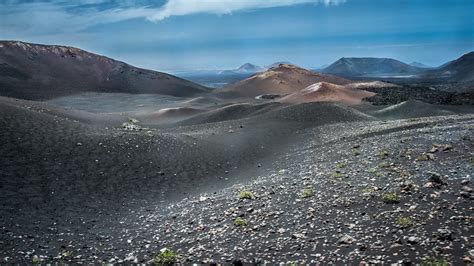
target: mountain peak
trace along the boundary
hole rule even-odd
[[[415,61],[414,61],[409,64],[409,65],[421,68],[430,68],[430,66],[428,66],[422,63]]]
[[[268,69],[272,68],[277,67],[282,64],[293,65],[295,65],[290,62],[286,61],[280,61],[276,62],[265,67]]]
[[[323,81],[338,84],[346,84],[351,82],[346,79],[330,75],[325,75],[313,72],[309,70],[290,64],[279,64],[279,65],[262,72],[256,74],[246,79],[230,85],[223,90],[225,92],[231,92],[236,95],[248,97],[254,97],[267,94],[273,94],[284,95],[298,91],[312,84]]]
[[[382,74],[402,74],[415,73],[420,71],[420,69],[416,67],[409,65],[397,60],[390,58],[359,57],[343,57],[338,60],[329,66],[322,70],[323,73],[327,73],[344,76],[366,76]]]
[[[242,72],[256,72],[261,71],[264,69],[259,66],[249,63],[245,63],[237,69],[237,71]]]
[[[310,71],[306,69],[305,69],[293,64],[289,63],[280,63],[280,64],[271,68],[270,70],[284,71],[287,70],[293,70]]]

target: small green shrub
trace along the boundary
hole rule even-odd
[[[331,175],[332,178],[336,179],[340,179],[344,177],[345,176],[341,173],[336,171],[337,172],[333,172]]]
[[[412,226],[413,224],[413,220],[409,217],[400,217],[396,222],[397,225],[403,228],[407,228]]]
[[[428,155],[424,154],[421,155],[416,158],[417,161],[429,161],[430,159]]]
[[[395,193],[393,192],[383,193],[382,198],[383,202],[392,204],[397,203],[399,203],[400,199],[400,197]]]
[[[390,154],[387,150],[383,150],[379,153],[380,157],[385,158],[389,156]]]
[[[42,263],[42,259],[37,256],[34,256],[32,259],[32,264],[40,264]]]
[[[448,261],[443,258],[426,257],[422,259],[421,265],[424,266],[449,266],[450,264]]]
[[[247,220],[245,220],[245,219],[241,217],[237,217],[234,221],[234,225],[237,226],[241,227],[249,225],[248,224]]]
[[[162,250],[156,256],[155,254],[154,260],[155,264],[162,265],[171,265],[177,262],[178,260],[178,256],[180,255],[174,251],[173,251],[166,248]]]
[[[348,165],[346,163],[342,162],[338,163],[336,165],[337,168],[344,168]]]
[[[240,191],[239,194],[239,198],[242,199],[252,199],[254,196],[252,192],[247,190],[242,190],[244,191]]]
[[[362,191],[363,194],[371,194],[375,192],[375,189],[372,187],[366,187],[368,188],[364,188]]]
[[[313,188],[309,187],[304,189],[300,192],[300,197],[303,198],[308,198],[314,196],[315,192]]]
[[[377,172],[373,174],[377,177],[382,177],[385,175],[381,172]]]

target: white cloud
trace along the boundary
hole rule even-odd
[[[322,3],[327,6],[332,5],[337,5],[345,2],[347,0],[168,0],[156,13],[148,17],[149,20],[158,21],[173,16],[180,16],[200,13],[223,14],[229,14],[233,12],[244,10],[250,10],[264,8],[288,6],[302,4],[310,4],[308,3],[317,4]]]
[[[234,12],[274,7],[279,7],[303,4],[312,4],[337,5],[347,0],[168,0],[163,6],[147,5],[151,1],[127,0],[116,0],[114,7],[102,9],[101,5],[109,0],[79,0],[75,1],[59,0],[26,2],[17,0],[8,0],[4,2],[0,1],[0,16],[1,20],[0,39],[17,39],[34,36],[41,36],[55,34],[77,33],[95,25],[112,23],[132,19],[146,19],[156,22],[172,16],[182,16],[200,13],[215,14],[228,14]]]

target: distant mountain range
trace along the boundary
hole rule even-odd
[[[0,95],[33,100],[42,100],[84,92],[109,92],[132,93],[150,93],[177,96],[189,96],[208,92],[207,88],[189,81],[164,73],[142,69],[102,56],[87,52],[77,48],[63,46],[34,44],[16,41],[0,41]]]
[[[346,77],[365,77],[380,78],[403,77],[427,79],[440,79],[452,82],[467,82],[474,81],[474,52],[470,52],[455,60],[449,62],[437,68],[430,67],[418,62],[414,62],[407,64],[397,60],[389,58],[341,58],[319,72]]]
[[[228,75],[235,74],[253,74],[267,70],[271,68],[277,67],[284,64],[288,65],[292,65],[292,63],[285,61],[279,61],[281,62],[276,62],[267,66],[263,67],[254,64],[248,63],[243,64],[243,65],[236,69],[230,70],[223,70],[218,73],[220,74]]]
[[[186,97],[211,92],[208,88],[190,81],[167,74],[135,67],[128,64],[72,47],[52,45],[43,45],[14,41],[0,41],[0,95],[31,100],[43,100],[85,92],[107,92],[143,94],[148,93]],[[452,82],[474,82],[474,51],[436,68],[427,68],[418,63],[407,64],[397,60],[388,58],[342,58],[317,73],[282,61],[263,67],[247,63],[236,69],[217,72],[205,72],[204,76],[208,77],[211,82],[223,84],[223,92],[246,97],[253,97],[264,94],[287,94],[296,92],[318,82],[325,82],[338,85],[346,85],[351,81],[342,77],[362,77],[380,78],[391,77],[405,77]],[[200,81],[199,73],[192,79],[204,84],[208,84]],[[336,86],[325,86],[330,89]]]
[[[378,76],[386,74],[395,75],[393,74],[401,75],[408,75],[423,72],[422,68],[413,66],[391,58],[356,58],[352,57],[348,58],[343,57],[322,70],[321,72],[336,75],[352,77],[374,76]]]

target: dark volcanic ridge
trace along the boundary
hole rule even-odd
[[[0,41],[0,95],[4,96],[34,100],[42,100],[85,92],[110,92],[133,93],[145,93],[162,94],[182,97],[202,94],[208,92],[208,89],[202,86],[164,73],[137,68],[122,62],[87,52],[77,48],[63,46],[34,44],[16,41]]]
[[[438,68],[426,73],[425,78],[443,78],[453,82],[474,82],[474,51],[466,54],[455,60],[449,62],[445,64]]]

